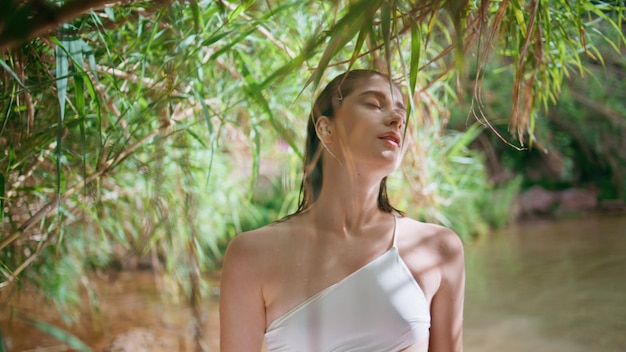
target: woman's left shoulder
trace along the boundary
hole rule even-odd
[[[406,217],[401,217],[399,221],[402,242],[404,242],[405,248],[412,248],[426,250],[431,254],[445,258],[463,256],[463,243],[459,236],[453,231],[443,226],[437,224],[422,222]]]
[[[399,219],[398,238],[398,245],[402,258],[422,289],[429,303],[442,288],[452,289],[456,292],[461,292],[464,280],[464,256],[463,243],[455,232],[441,225],[417,221],[409,218],[404,217]],[[457,293],[449,295],[456,297]]]

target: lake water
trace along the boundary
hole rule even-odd
[[[626,351],[626,217],[590,216],[578,219],[518,225],[499,232],[482,242],[468,247],[466,251],[467,274],[465,336],[466,351],[560,351]]]
[[[466,352],[528,352],[626,351],[626,216],[588,216],[578,219],[527,223],[512,226],[466,246],[467,281],[464,337]],[[116,337],[133,344],[131,351],[177,351],[192,350],[190,310],[181,303],[173,303],[158,293],[157,285],[151,272],[132,272],[96,278],[102,315],[95,319],[87,309],[82,312],[85,323],[64,327],[99,352]],[[6,321],[6,312],[2,311],[1,326],[8,351],[69,351],[65,344],[41,333],[18,320]],[[216,298],[205,302],[203,319],[206,345],[212,351],[218,351],[219,328]],[[23,311],[44,321],[62,326],[52,307],[27,295],[22,306]]]

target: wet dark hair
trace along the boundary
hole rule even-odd
[[[317,199],[321,191],[323,180],[322,160],[321,155],[323,147],[316,133],[316,121],[321,116],[325,116],[332,120],[335,111],[341,104],[344,98],[350,95],[362,81],[377,76],[390,80],[388,76],[377,71],[360,69],[345,72],[335,77],[322,91],[315,102],[308,120],[306,142],[305,148],[303,177],[300,189],[299,203],[296,211],[293,215],[297,214],[309,208]],[[388,198],[386,185],[387,177],[383,177],[380,183],[378,198],[378,208],[384,212],[404,215],[404,213],[391,205]],[[399,86],[392,82],[394,86],[400,90]]]

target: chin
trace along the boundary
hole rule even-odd
[[[400,154],[396,151],[386,151],[382,153],[383,158],[385,159],[389,162],[395,163],[397,168],[401,162],[402,158]]]
[[[389,174],[393,172],[399,168],[401,164],[401,158],[396,155],[392,156],[394,157],[389,156],[385,156],[384,161],[385,162],[381,163],[381,168],[384,168],[387,173]]]

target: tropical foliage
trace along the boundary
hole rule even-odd
[[[499,142],[495,133],[483,132],[472,145],[485,152],[489,172],[494,180],[505,180],[517,175],[524,175],[523,188],[538,185],[551,190],[560,190],[574,187],[587,188],[598,195],[600,201],[624,200],[626,193],[626,141],[623,137],[626,132],[626,107],[624,94],[626,87],[623,78],[626,71],[625,49],[622,45],[619,52],[607,44],[600,44],[597,48],[601,54],[602,62],[593,57],[583,57],[584,70],[581,75],[571,75],[564,80],[561,94],[557,102],[548,109],[538,111],[533,133],[538,141],[530,150],[521,153]],[[509,97],[511,87],[508,83],[512,78],[511,73],[505,71],[497,74],[498,79],[486,79],[482,89],[486,92],[483,101],[483,105],[489,116],[500,117],[491,119],[492,126],[500,135],[507,135],[508,124],[504,116],[512,109]],[[448,128],[465,130],[467,122],[466,111],[459,106],[452,108],[451,119]],[[490,65],[495,72],[503,63],[494,60]]]
[[[81,286],[90,289],[85,270],[115,265],[134,266],[123,258],[144,258],[156,270],[168,273],[178,283],[167,287],[184,291],[195,309],[202,293],[201,273],[218,264],[225,237],[289,213],[297,200],[299,157],[311,97],[328,76],[353,67],[369,67],[394,74],[412,97],[409,116],[413,126],[406,131],[413,142],[403,170],[394,180],[395,201],[411,215],[448,225],[466,238],[507,217],[496,212],[507,207],[489,201],[493,190],[479,153],[470,150],[470,144],[485,126],[507,143],[522,148],[543,142],[534,133],[540,111],[557,102],[565,77],[586,71],[585,56],[603,64],[600,42],[620,51],[625,41],[623,33],[624,6],[621,2],[580,0],[424,1],[274,1],[230,3],[225,1],[155,1],[114,3],[69,0],[53,2],[3,2],[0,19],[1,81],[0,227],[0,290],[14,290],[29,286],[37,287],[70,318]],[[492,126],[493,119],[484,108],[483,84],[495,70],[509,74],[511,86],[509,117],[510,135]],[[470,114],[465,132],[445,134],[451,110],[462,99]],[[509,202],[520,183],[516,180],[501,191],[503,203]]]

